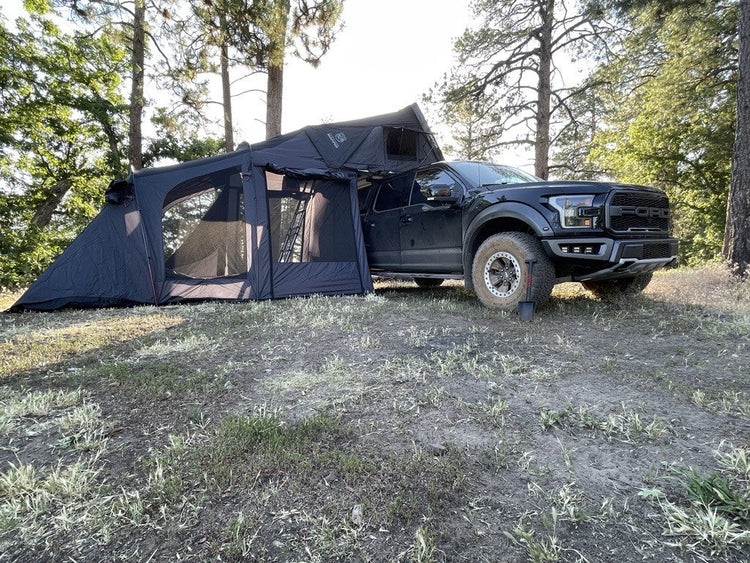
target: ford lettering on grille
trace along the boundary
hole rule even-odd
[[[609,199],[609,205],[607,209],[607,227],[616,232],[628,233],[639,232],[668,232],[670,215],[668,199],[665,194],[648,191],[616,191]]]
[[[617,216],[634,215],[638,217],[645,218],[651,217],[656,218],[661,218],[665,219],[669,218],[669,209],[665,208],[650,207],[622,206],[613,206],[609,209],[612,216]]]

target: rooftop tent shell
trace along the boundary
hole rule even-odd
[[[357,179],[364,175],[401,173],[443,158],[417,105],[393,113],[354,121],[312,126],[222,155],[167,167],[141,170],[110,186],[103,210],[12,307],[11,311],[165,303],[211,299],[236,300],[267,299],[310,294],[359,294],[372,291],[358,208]]]

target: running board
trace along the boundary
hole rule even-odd
[[[463,274],[447,273],[442,273],[438,274],[433,272],[431,273],[401,273],[385,271],[371,271],[372,277],[377,277],[409,280],[415,278],[448,279],[459,279],[463,280],[464,278]]]

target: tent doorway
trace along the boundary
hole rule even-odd
[[[349,180],[323,179],[299,179],[291,176],[266,172],[266,183],[269,214],[271,253],[274,263],[337,262],[355,262],[357,257]]]

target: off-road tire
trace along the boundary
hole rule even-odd
[[[616,299],[623,296],[634,295],[643,291],[650,282],[652,278],[652,273],[638,275],[633,277],[612,280],[590,281],[585,281],[581,282],[584,288],[592,293],[597,297],[604,300]]]
[[[415,284],[421,288],[432,288],[440,286],[444,280],[440,278],[427,278],[415,277],[414,280]]]
[[[526,260],[532,259],[536,261],[533,267],[531,293],[530,300],[540,307],[549,299],[555,280],[554,266],[545,253],[540,242],[533,235],[517,232],[507,232],[494,235],[486,239],[480,246],[474,256],[472,270],[472,279],[475,292],[482,304],[490,308],[505,310],[515,310],[519,302],[526,300],[526,282],[528,271]]]

